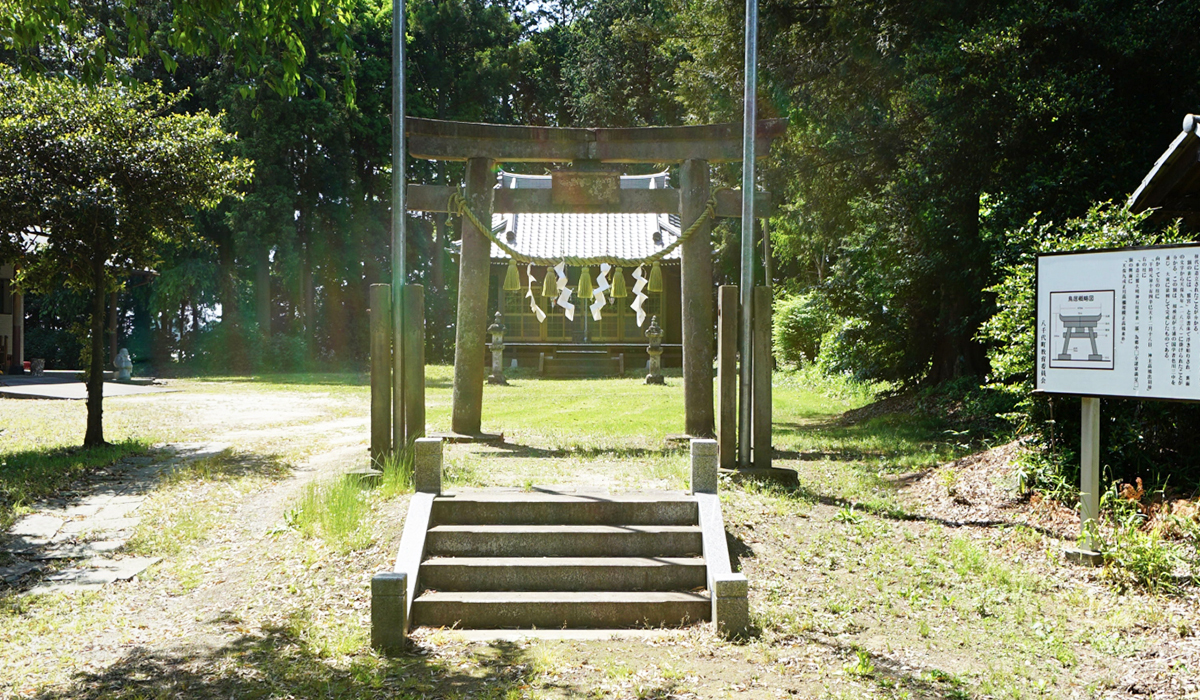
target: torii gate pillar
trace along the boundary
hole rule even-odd
[[[706,223],[681,245],[681,282],[683,377],[685,404],[685,432],[692,437],[709,438],[714,436],[713,365],[713,292],[714,286],[711,235],[711,223]],[[691,159],[683,161],[681,168],[681,230],[685,230],[703,215],[710,195],[709,165],[707,160]]]
[[[467,217],[463,217],[459,281],[451,426],[454,433],[468,435],[480,435],[484,376],[484,364],[490,260],[490,242],[482,231],[477,230]],[[485,224],[491,221],[495,180],[490,159],[479,157],[467,158],[465,181],[467,204]]]

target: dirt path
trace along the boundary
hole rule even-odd
[[[286,513],[309,482],[334,476],[367,461],[366,417],[336,417],[345,410],[338,400],[272,393],[256,397],[251,407],[242,397],[174,394],[174,408],[193,413],[211,437],[199,460],[178,458],[197,447],[163,444],[148,457],[132,459],[137,468],[128,475],[129,488],[139,496],[124,524],[119,548],[106,554],[115,561],[153,560],[156,564],[131,580],[112,582],[81,598],[80,593],[22,598],[18,605],[70,619],[82,634],[67,649],[29,637],[26,658],[8,660],[26,666],[25,684],[10,684],[0,672],[0,696],[25,695],[48,680],[69,696],[71,683],[85,679],[101,683],[115,669],[149,660],[177,669],[201,664],[252,632],[283,623],[300,608],[311,583],[297,582],[315,572],[305,555],[311,544],[284,536]],[[36,570],[6,594],[11,600],[66,568],[70,560],[50,560],[41,576]],[[102,473],[75,487],[80,494],[109,489]],[[25,520],[40,523],[51,516],[38,512]],[[87,546],[115,542],[86,536]],[[192,465],[218,473],[187,474]],[[66,520],[66,528],[82,529],[82,520]],[[43,505],[62,511],[62,498]],[[155,533],[159,526],[171,529],[169,533]]]

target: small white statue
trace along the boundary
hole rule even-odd
[[[126,382],[131,381],[131,374],[133,366],[129,352],[126,348],[122,348],[119,352],[114,364],[115,368],[117,372],[116,381],[121,382]]]

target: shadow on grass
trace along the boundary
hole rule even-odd
[[[201,375],[192,377],[196,382],[244,383],[251,383],[275,385],[328,386],[370,386],[370,377],[369,373],[353,372],[344,373],[280,373],[241,375]]]
[[[333,663],[317,649],[310,648],[286,626],[264,627],[261,635],[242,635],[216,649],[183,648],[166,653],[135,649],[100,672],[79,672],[69,685],[34,696],[42,700],[74,700],[84,698],[130,700],[150,697],[249,698],[297,697],[302,698],[466,698],[490,700],[545,694],[568,697],[595,697],[596,688],[584,687],[558,677],[552,680],[538,672],[536,660],[525,646],[504,640],[472,648],[469,659],[461,657],[437,658],[420,646],[405,656],[387,658],[361,652],[344,663]],[[865,652],[832,639],[805,634],[809,641],[828,647],[851,662],[865,657],[871,670],[858,676],[860,681],[907,692],[913,698],[970,698],[958,677],[933,669],[915,670],[888,657]],[[660,684],[638,687],[638,698],[670,698],[687,689],[674,680],[663,679]],[[753,643],[754,635],[739,643]]]
[[[620,459],[650,458],[683,453],[687,448],[686,444],[673,445],[667,444],[660,448],[608,446],[581,446],[550,448],[545,448],[509,442],[491,444],[498,452],[488,454],[487,459],[526,458],[560,458],[581,457],[585,458],[608,457]]]
[[[231,698],[320,697],[352,698],[405,697],[504,699],[512,692],[522,695],[539,676],[526,649],[512,642],[496,641],[474,651],[474,663],[448,662],[429,655],[429,650],[418,648],[409,654],[391,659],[365,653],[351,657],[348,663],[332,663],[317,649],[311,648],[287,626],[264,627],[261,635],[243,635],[216,649],[182,649],[165,653],[136,649],[98,673],[79,673],[69,687],[38,695],[44,700],[100,697],[118,699],[159,697]],[[563,684],[545,686],[569,694],[585,694],[586,690]]]
[[[98,447],[69,447],[0,453],[0,533],[8,529],[14,521],[13,509],[51,495],[91,472],[108,466],[125,457],[147,454],[149,447],[144,441],[129,440]]]
[[[56,568],[111,551],[79,549],[95,541],[117,542],[119,554],[137,546],[139,537],[128,540],[129,534],[115,535],[101,527],[110,499],[146,496],[160,486],[202,481],[223,482],[254,475],[278,480],[291,473],[291,468],[279,455],[238,452],[228,449],[213,453],[190,450],[149,450],[139,443],[131,443],[134,449],[122,449],[124,444],[98,448],[65,450],[75,459],[69,465],[83,465],[76,469],[48,470],[38,501],[39,510],[61,520],[57,528],[37,535],[6,535],[0,529],[0,565],[13,567],[7,580],[0,580],[0,601],[32,589]],[[65,520],[72,517],[99,520],[93,529],[67,530]],[[33,459],[23,462],[16,458],[25,452],[5,457],[8,464],[58,464],[62,456],[53,454],[48,462]],[[170,539],[173,532],[152,530],[153,535]],[[83,453],[95,461],[90,465],[76,453]],[[132,517],[122,510],[115,521]],[[12,516],[9,510],[0,512],[0,516]],[[32,472],[27,469],[19,473],[28,477]]]
[[[1034,531],[1054,539],[1061,539],[1060,533],[1045,527],[1019,520],[992,519],[982,520],[952,520],[944,518],[913,513],[895,505],[879,501],[861,501],[830,495],[802,485],[793,487],[784,487],[772,482],[758,482],[762,490],[766,492],[773,491],[783,496],[808,503],[813,503],[870,514],[882,518],[897,521],[914,521],[936,523],[948,528],[976,527],[983,528],[1001,528],[1020,527]],[[896,489],[904,487],[907,483],[880,482],[886,487]]]

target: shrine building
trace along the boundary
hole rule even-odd
[[[680,305],[680,251],[677,247],[661,260],[662,291],[649,292],[643,305],[646,315],[641,326],[631,304],[635,297],[609,298],[599,322],[576,297],[572,321],[551,297],[542,296],[546,267],[533,265],[534,300],[547,317],[541,322],[528,299],[527,265],[517,265],[521,289],[505,292],[504,284],[511,257],[496,244],[491,243],[490,308],[503,312],[506,364],[514,359],[519,367],[537,368],[547,376],[611,376],[633,369],[644,368],[648,359],[646,331],[654,315],[663,331],[664,365],[678,367],[682,361]],[[645,258],[672,244],[682,234],[677,213],[513,213],[492,214],[493,235],[524,255],[545,258],[582,258],[606,255],[629,259]],[[498,189],[551,189],[551,175],[528,175],[499,171]],[[648,175],[621,175],[620,189],[664,189],[670,186],[667,171]],[[580,266],[566,266],[570,289],[578,289]],[[632,285],[633,269],[623,268],[626,285]],[[596,266],[589,268],[593,278],[600,272]]]

